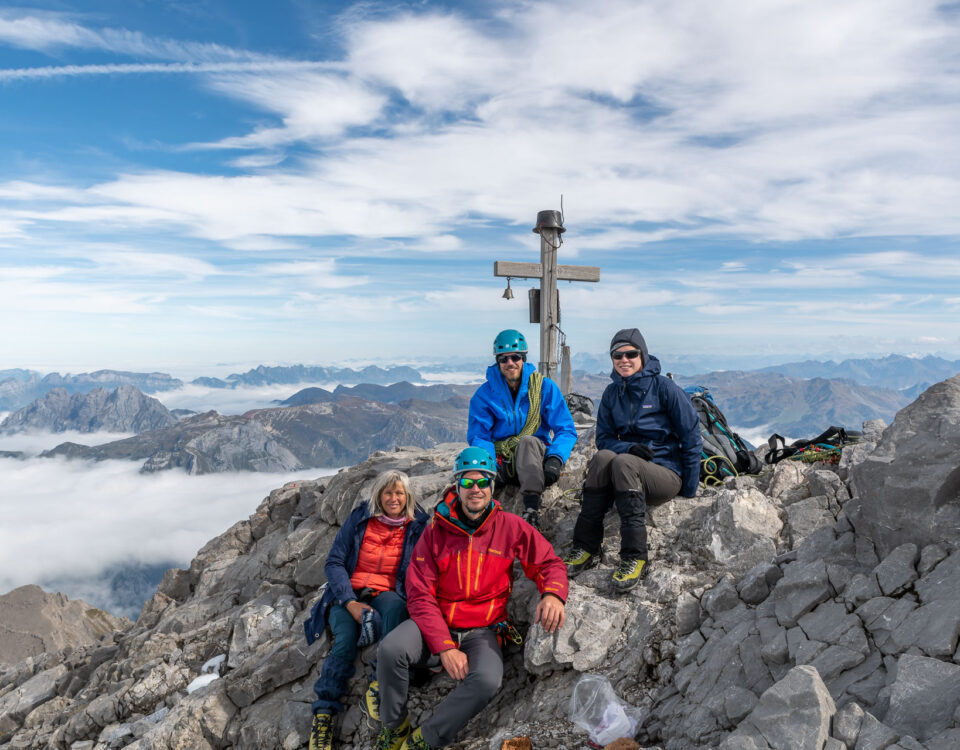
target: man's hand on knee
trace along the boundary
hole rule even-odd
[[[546,457],[543,462],[544,485],[548,487],[556,483],[559,479],[562,472],[563,463],[558,456],[552,455]]]
[[[563,601],[558,597],[552,594],[545,594],[538,605],[536,612],[536,617],[535,622],[540,623],[544,630],[549,633],[553,633],[563,626],[565,622],[565,606]]]
[[[468,659],[465,653],[459,649],[449,649],[439,653],[442,666],[450,677],[459,681],[464,680],[469,671],[468,663]]]

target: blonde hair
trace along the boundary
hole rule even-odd
[[[414,519],[416,504],[416,499],[411,487],[408,475],[398,470],[388,470],[377,476],[371,489],[370,497],[367,502],[370,514],[372,516],[385,513],[380,501],[383,491],[396,484],[401,485],[406,497],[405,515],[410,519]]]

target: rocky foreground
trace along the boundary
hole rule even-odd
[[[678,499],[649,510],[652,569],[642,586],[617,599],[609,583],[619,539],[612,531],[604,542],[607,564],[583,574],[571,585],[567,625],[551,637],[529,624],[537,597],[532,583],[519,582],[510,608],[526,637],[525,646],[508,654],[502,693],[465,729],[459,750],[499,749],[501,739],[526,733],[536,748],[585,748],[587,735],[566,720],[571,689],[583,672],[604,674],[622,698],[643,711],[637,738],[645,748],[749,750],[950,750],[960,747],[960,406],[960,375],[934,386],[899,414],[891,427],[868,422],[864,442],[845,449],[839,466],[782,462],[764,476],[738,478],[689,500]],[[430,450],[398,449],[319,481],[292,484],[272,492],[254,513],[202,548],[188,570],[170,570],[134,626],[90,647],[45,654],[0,671],[0,747],[85,750],[250,748],[295,750],[306,745],[313,683],[329,645],[325,637],[307,649],[301,626],[323,580],[323,559],[337,528],[380,471],[393,467],[409,472],[425,506],[433,506],[450,477],[449,468],[459,445],[442,445]],[[577,508],[576,492],[593,449],[591,433],[583,435],[560,483],[545,499],[545,533],[559,548],[570,539]],[[339,731],[342,748],[371,747],[375,732],[357,707],[366,679],[356,678]],[[412,721],[451,686],[444,676],[412,693]],[[519,501],[508,494],[504,504],[516,510]]]

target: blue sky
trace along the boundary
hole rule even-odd
[[[568,230],[560,262],[601,266],[602,283],[561,285],[562,323],[574,351],[601,352],[612,331],[636,324],[659,354],[764,354],[783,357],[937,353],[960,358],[960,40],[957,5],[915,0],[740,0],[512,3],[326,3],[299,1],[79,2],[61,1],[0,6],[0,315],[0,366],[79,371],[96,367],[203,371],[219,363],[375,361],[383,364],[486,354],[498,329],[518,326],[536,340],[536,328],[526,323],[526,282],[514,282],[517,298],[508,303],[491,271],[493,260],[538,261],[538,238],[531,231],[538,210],[558,207],[562,192]]]

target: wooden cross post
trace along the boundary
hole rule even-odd
[[[557,280],[595,282],[600,280],[600,267],[557,265],[557,251],[561,243],[561,234],[566,231],[563,226],[560,212],[552,210],[539,211],[533,232],[540,235],[541,262],[537,264],[502,261],[494,261],[494,276],[512,278],[536,278],[540,280],[540,352],[539,373],[557,381],[557,328],[559,324],[559,310],[557,288]],[[565,368],[561,382],[561,388],[565,395],[569,393],[572,374],[569,368],[569,350],[563,356]]]

